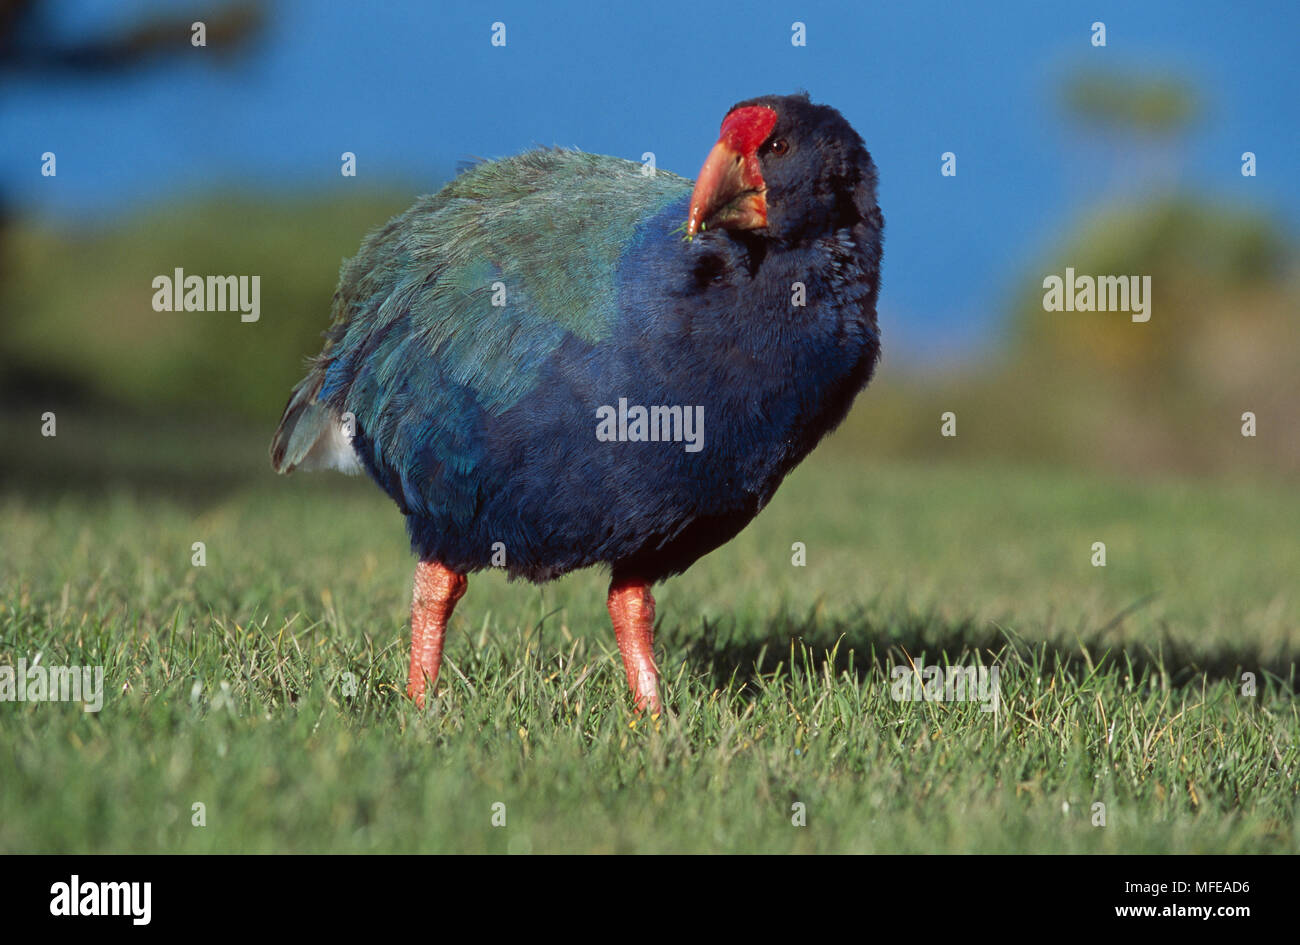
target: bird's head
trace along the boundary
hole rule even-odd
[[[811,103],[806,94],[787,96],[765,96],[741,102],[730,109],[722,123],[720,137],[702,166],[691,198],[686,232],[689,239],[702,229],[758,230],[773,238],[796,240],[803,234],[817,235],[876,215],[875,166],[859,135],[835,108]]]

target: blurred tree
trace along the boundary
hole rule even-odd
[[[1226,451],[1213,445],[1243,410],[1270,410],[1276,422],[1294,414],[1300,402],[1297,259],[1293,238],[1270,216],[1254,208],[1226,204],[1175,184],[1171,176],[1147,174],[1104,196],[1027,272],[1015,311],[1011,367],[1003,383],[1034,388],[1033,401],[1005,398],[1015,412],[1036,414],[1038,424],[1070,418],[1055,434],[1064,453],[1101,453],[1128,465],[1210,466]],[[1180,78],[1084,73],[1067,79],[1060,98],[1067,115],[1083,129],[1103,129],[1115,160],[1121,164],[1145,148],[1167,146],[1190,130],[1202,111],[1195,90]],[[1150,276],[1151,320],[1135,324],[1125,312],[1045,312],[1042,281],[1047,274],[1064,275],[1067,268],[1086,276]],[[1269,452],[1293,468],[1300,463],[1300,437],[1289,420]],[[1216,440],[1205,436],[1207,423],[1217,429]]]
[[[1086,158],[1090,172],[1103,167],[1108,173],[1108,186],[1113,199],[1123,194],[1149,194],[1155,189],[1170,190],[1176,186],[1183,139],[1204,113],[1200,98],[1190,84],[1176,76],[1089,69],[1069,75],[1059,88],[1059,105],[1072,130],[1084,141],[1078,152]]]
[[[198,20],[205,24],[208,48],[223,56],[240,50],[260,33],[266,21],[264,5],[256,0],[198,6],[183,14],[160,11],[144,15],[113,35],[70,41],[58,40],[45,13],[50,5],[39,0],[0,0],[0,71],[11,73],[73,73],[96,79],[113,72],[143,67],[191,49],[191,25]]]
[[[90,82],[102,81],[127,72],[179,61],[179,56],[192,51],[191,28],[196,20],[205,23],[207,47],[221,58],[246,49],[262,31],[266,21],[265,7],[259,0],[197,5],[182,15],[173,9],[143,14],[110,35],[70,40],[59,39],[49,14],[51,4],[35,0],[0,0],[0,80],[17,76],[44,75],[68,75]],[[45,370],[25,359],[14,341],[14,319],[20,311],[11,291],[12,214],[10,205],[0,185],[0,391],[8,401],[20,397],[67,397],[82,386],[64,372]]]
[[[1153,137],[1170,137],[1190,129],[1201,113],[1199,98],[1190,84],[1174,76],[1144,77],[1110,71],[1090,70],[1072,75],[1061,86],[1061,100],[1066,113],[1082,123],[1120,134]]]
[[[1124,313],[1044,312],[1040,275],[1020,307],[1021,336],[1027,356],[1070,359],[1082,364],[1094,364],[1142,379],[1144,384],[1197,383],[1198,376],[1179,375],[1188,368],[1184,356],[1229,300],[1283,288],[1289,251],[1285,235],[1273,220],[1253,210],[1209,203],[1201,197],[1182,196],[1156,197],[1137,204],[1111,204],[1081,220],[1053,251],[1044,274],[1063,274],[1067,265],[1081,275],[1151,276],[1153,313],[1149,322],[1136,324]],[[1239,333],[1284,327],[1263,323],[1264,311],[1255,307],[1231,316]]]

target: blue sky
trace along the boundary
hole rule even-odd
[[[463,158],[504,156],[540,143],[636,158],[654,150],[660,167],[694,177],[726,109],[739,98],[800,88],[841,110],[862,134],[879,165],[887,234],[881,315],[886,338],[912,354],[943,356],[986,344],[1025,268],[1090,204],[1111,194],[1117,157],[1061,118],[1054,96],[1061,77],[1078,65],[1181,74],[1197,83],[1207,105],[1205,117],[1173,155],[1185,188],[1270,209],[1293,230],[1300,215],[1300,85],[1295,51],[1300,22],[1298,3],[1014,3],[986,5],[827,3],[396,3],[274,2],[271,29],[253,53],[222,65],[209,49],[112,83],[5,78],[0,178],[8,198],[28,213],[70,222],[109,218],[141,205],[222,187],[326,192],[389,179],[418,193],[435,187]],[[61,35],[96,34],[128,22],[137,11],[181,7],[165,3],[55,1],[49,19]],[[339,153],[357,153],[360,179],[339,177]],[[39,176],[39,154],[58,153],[58,178]],[[1096,19],[1107,23],[1107,48],[1091,47],[1089,26]],[[1240,177],[1243,150],[1259,155],[1259,177]],[[958,177],[940,177],[940,154],[958,154]],[[507,47],[490,46],[490,24],[506,23]],[[789,43],[794,20],[807,23],[807,47]]]

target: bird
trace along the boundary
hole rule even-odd
[[[422,710],[436,688],[448,622],[473,573],[493,568],[538,584],[590,566],[609,570],[607,607],[636,713],[660,713],[664,706],[654,648],[655,602],[651,588],[731,540],[769,503],[783,479],[839,423],[874,375],[881,349],[877,315],[884,220],[877,201],[877,168],[862,139],[839,111],[802,93],[751,98],[729,108],[695,182],[644,163],[561,148],[540,148],[472,165],[364,239],[356,256],[343,264],[323,349],[291,393],[270,447],[274,470],[332,468],[368,474],[403,513],[415,558],[406,695]]]

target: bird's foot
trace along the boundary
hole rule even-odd
[[[611,584],[607,604],[637,711],[658,714],[662,708],[658,691],[658,671],[653,656],[654,602],[649,583],[641,580],[620,580]]]
[[[464,594],[467,586],[466,577],[445,567],[436,561],[422,561],[417,564],[414,581],[411,623],[411,653],[407,692],[418,708],[423,709],[426,703],[426,688],[431,692],[435,686],[440,668],[446,628],[456,604]]]

